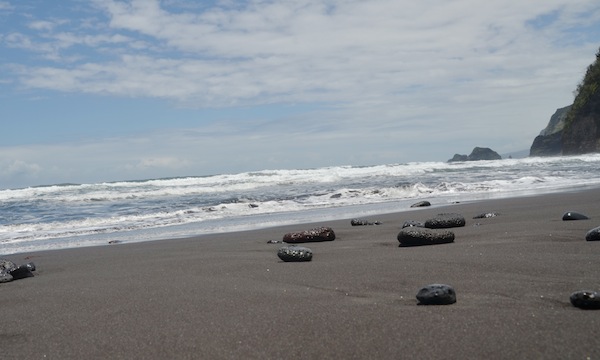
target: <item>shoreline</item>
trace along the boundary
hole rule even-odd
[[[201,236],[266,230],[270,228],[280,228],[307,224],[349,220],[353,218],[360,218],[377,217],[400,214],[427,209],[438,209],[463,204],[543,196],[555,194],[564,194],[600,190],[600,186],[594,185],[581,185],[571,189],[555,189],[550,191],[536,192],[531,191],[511,192],[509,196],[503,193],[490,193],[476,194],[465,200],[456,200],[456,196],[451,195],[423,197],[386,202],[344,206],[331,208],[323,208],[286,213],[268,213],[252,215],[233,220],[239,222],[236,229],[225,229],[215,225],[214,221],[167,226],[168,229],[164,235],[162,227],[110,233],[91,234],[64,238],[57,238],[30,240],[24,243],[33,243],[22,249],[17,245],[12,243],[5,244],[10,250],[0,254],[0,256],[5,256],[44,251],[58,251],[84,247],[94,247],[121,244],[127,244],[195,238]],[[284,217],[297,213],[300,219],[291,221],[267,225],[248,225],[248,219],[255,221],[267,220],[271,217]],[[409,206],[422,200],[431,200],[431,206],[423,208],[413,208]],[[57,241],[61,246],[54,248],[45,248],[42,244],[49,243],[54,245]],[[312,218],[324,215],[326,219],[317,221]],[[216,223],[228,220],[220,218]],[[200,233],[191,235],[192,230]],[[356,209],[350,212],[346,209]],[[20,248],[16,252],[13,248]],[[372,210],[376,208],[384,209]]]
[[[351,226],[348,219],[271,227],[255,230],[211,234],[175,239],[30,252],[1,256],[20,264],[32,261],[38,266],[34,277],[0,284],[9,301],[3,305],[6,326],[0,335],[0,346],[5,354],[22,358],[215,358],[219,359],[336,358],[426,358],[443,356],[449,358],[600,358],[600,311],[579,310],[569,303],[569,294],[579,290],[600,290],[600,242],[585,242],[585,232],[600,225],[600,188],[579,191],[475,201],[369,216],[365,219],[383,222],[379,225]],[[462,213],[467,223],[465,227],[449,229],[457,235],[453,244],[400,248],[396,237],[404,220],[422,221],[440,212]],[[319,226],[331,226],[337,235],[335,241],[301,244],[313,250],[313,261],[304,263],[283,263],[275,255],[281,244],[266,244],[270,240],[281,240],[285,233],[310,229]],[[457,303],[444,306],[418,306],[415,296],[420,287],[434,283],[447,283],[457,290]],[[563,213],[573,210],[588,215],[591,220],[561,221]],[[488,212],[498,212],[497,217],[473,220],[473,216]]]

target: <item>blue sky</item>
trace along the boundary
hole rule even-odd
[[[410,1],[400,0],[298,0],[270,1],[112,0],[14,1],[0,0],[0,189],[57,183],[80,183],[238,172],[264,169],[305,168],[338,165],[365,165],[421,161],[445,161],[457,153],[468,153],[476,146],[486,146],[503,153],[527,149],[555,110],[572,102],[573,92],[600,47],[600,3],[596,0],[497,1],[447,0]]]

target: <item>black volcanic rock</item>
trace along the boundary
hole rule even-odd
[[[331,241],[335,240],[335,234],[332,228],[328,227],[321,227],[305,231],[288,233],[283,236],[283,241],[287,243],[295,243],[314,242]]]
[[[600,241],[600,227],[595,227],[597,228],[592,229],[587,232],[585,237],[587,241]]]
[[[431,203],[429,201],[423,200],[425,201],[420,201],[411,205],[411,208],[418,207],[426,207],[431,206]]]
[[[456,303],[456,293],[453,287],[445,284],[431,284],[424,287],[418,292],[416,296],[419,301],[419,305],[447,305]]]
[[[594,291],[585,290],[581,291],[578,291],[571,294],[570,299],[571,304],[576,307],[583,309],[600,309],[600,294]]]
[[[362,219],[352,219],[351,221],[351,225],[354,226],[376,225],[378,225],[382,224],[381,222],[377,221],[372,222],[368,220]]]
[[[586,220],[590,218],[585,215],[580,213],[574,212],[567,212],[563,215],[562,219],[563,221],[576,220]]]
[[[465,217],[460,214],[454,213],[443,213],[439,214],[433,218],[427,219],[424,224],[425,228],[436,229],[448,228],[459,227],[464,227],[466,223]]]
[[[446,230],[436,230],[412,226],[409,226],[401,230],[397,236],[397,240],[399,241],[401,247],[419,246],[428,245],[433,245],[451,243],[455,240],[455,236],[453,232]]]
[[[313,256],[312,250],[308,248],[299,246],[292,245],[290,246],[286,246],[279,249],[277,254],[279,258],[285,262],[296,262],[311,261]]]

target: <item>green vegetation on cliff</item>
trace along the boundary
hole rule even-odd
[[[567,123],[570,123],[574,118],[576,114],[586,113],[591,111],[593,105],[599,101],[597,92],[600,86],[600,49],[596,54],[596,59],[588,68],[583,80],[577,87],[575,94],[575,99],[572,107],[568,115]]]
[[[578,86],[575,92],[575,100],[566,118],[562,138],[562,155],[569,155],[596,152],[600,151],[600,49],[596,54],[596,59],[588,68],[582,81]]]

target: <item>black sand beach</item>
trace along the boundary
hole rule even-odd
[[[351,227],[350,219],[172,240],[9,255],[4,257],[18,264],[32,261],[37,265],[36,277],[0,284],[2,296],[0,346],[2,359],[426,359],[430,358],[555,359],[600,359],[600,311],[577,309],[570,304],[569,295],[576,290],[600,290],[600,242],[585,242],[585,232],[600,225],[600,189],[577,192],[485,201],[419,209],[368,218],[383,225]],[[440,212],[457,212],[467,219],[466,227],[450,229],[457,235],[453,244],[400,248],[396,237],[404,220],[424,220]],[[282,244],[267,244],[267,240],[281,240],[286,232],[310,229],[322,225],[334,228],[336,241],[303,244],[314,251],[312,262],[284,263],[275,255]],[[457,290],[457,303],[438,307],[417,305],[416,294],[422,286],[434,283],[450,284]],[[590,220],[562,221],[563,213],[574,210],[589,215]],[[500,216],[473,220],[478,214],[494,211]]]

